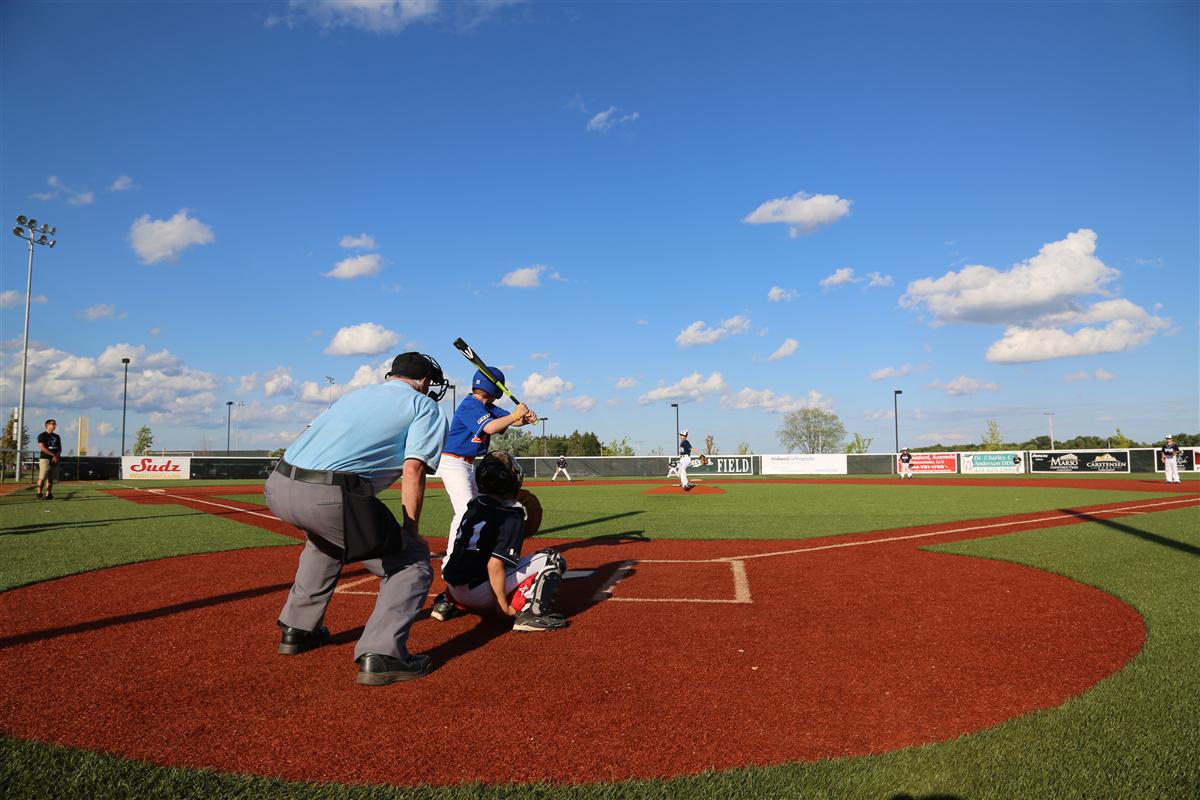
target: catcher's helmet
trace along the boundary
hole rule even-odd
[[[502,394],[497,383],[487,377],[482,370],[477,370],[474,375],[472,383],[473,389],[481,389],[494,397],[498,397]],[[487,369],[495,379],[501,383],[505,382],[505,377],[503,372],[497,368],[489,365]]]
[[[429,396],[439,402],[443,399],[449,384],[439,363],[432,356],[417,352],[408,352],[397,355],[392,363],[391,369],[385,377],[396,376],[419,380],[427,377],[430,382]]]
[[[487,454],[474,465],[476,483],[481,493],[506,498],[512,498],[521,487],[523,480],[523,471],[515,458],[505,451],[495,451]]]

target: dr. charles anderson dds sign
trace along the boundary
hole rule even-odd
[[[126,456],[121,459],[121,475],[123,480],[177,480],[190,478],[190,457],[176,457]]]

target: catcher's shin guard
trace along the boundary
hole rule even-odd
[[[534,615],[539,616],[554,613],[556,606],[556,598],[566,566],[565,560],[558,551],[551,549],[538,551],[546,556],[546,567],[539,573],[534,585],[531,601],[530,609]]]

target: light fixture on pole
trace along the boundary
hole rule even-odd
[[[542,424],[542,442],[543,456],[547,455],[546,439],[546,435],[545,424],[548,419],[547,417],[541,417],[540,420]]]
[[[125,456],[126,426],[127,394],[128,378],[128,371],[130,360],[127,356],[121,359],[124,366],[124,383],[123,388],[122,411],[121,456]]]
[[[895,442],[896,452],[900,453],[898,431],[898,396],[904,392],[902,390],[896,389],[894,392],[894,412],[895,434]]]
[[[1050,450],[1054,450],[1055,448],[1054,442],[1053,421],[1054,411],[1048,411],[1043,413],[1048,417],[1049,428]]]
[[[24,416],[27,376],[28,351],[33,255],[35,244],[54,247],[57,240],[47,238],[56,235],[56,227],[51,227],[43,223],[39,228],[37,221],[21,215],[16,218],[18,225],[12,229],[13,234],[27,241],[28,251],[27,289],[25,309],[22,365],[21,380],[15,439],[17,451],[16,466],[16,480],[20,482],[22,462],[22,435],[24,428]]]
[[[247,404],[243,401],[236,401],[233,406],[239,408],[244,408]],[[239,450],[240,448],[240,437],[239,439]]]
[[[325,382],[329,388],[327,393],[328,405],[330,408],[332,404],[332,388],[335,383],[335,379],[330,376],[325,376]]]
[[[231,412],[233,404],[233,401],[226,401],[227,409],[227,439],[226,456],[230,456],[230,442],[231,420]]]
[[[456,385],[452,383],[447,386],[451,390],[452,396],[452,408],[457,410],[456,393]]]
[[[675,442],[674,449],[678,455],[678,435],[680,431],[679,412],[679,403],[672,403],[670,404],[675,410],[675,419],[676,419],[673,438]]]

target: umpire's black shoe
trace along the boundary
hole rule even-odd
[[[278,653],[282,655],[296,655],[314,649],[330,642],[331,638],[329,631],[325,626],[320,626],[316,631],[308,631],[287,626],[280,621],[276,622],[282,633]]]
[[[384,685],[418,678],[430,673],[432,669],[432,658],[426,654],[411,655],[406,659],[376,654],[365,654],[357,659],[360,668],[356,679],[357,683],[367,685]]]

